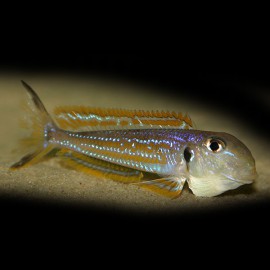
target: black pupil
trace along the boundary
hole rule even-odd
[[[216,141],[212,141],[210,145],[210,149],[215,152],[218,150],[219,150],[219,143]]]
[[[187,147],[184,151],[184,157],[187,163],[188,162],[189,162],[192,156],[192,154],[189,148]]]

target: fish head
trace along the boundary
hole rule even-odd
[[[206,132],[208,131],[195,134],[196,139],[190,142],[184,152],[188,173],[189,174],[188,181],[189,187],[196,196],[210,197],[218,195],[228,190],[234,189],[244,184],[251,184],[257,177],[255,161],[250,151],[242,142],[232,135],[226,133],[216,132]]]

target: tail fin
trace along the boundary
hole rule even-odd
[[[23,81],[21,81],[27,92],[30,98],[30,102],[28,102],[29,108],[31,113],[30,115],[30,119],[32,127],[32,132],[30,136],[21,140],[21,145],[31,151],[30,153],[26,155],[19,161],[11,166],[10,169],[17,169],[37,163],[50,155],[54,151],[53,146],[49,145],[49,141],[50,133],[57,129],[56,125],[48,113],[46,109],[36,93],[28,84]]]

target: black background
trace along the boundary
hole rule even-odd
[[[148,10],[146,4],[133,6],[124,10],[113,3],[122,17],[104,3],[102,9],[92,7],[66,3],[57,8],[57,4],[44,3],[27,5],[11,2],[12,8],[6,8],[3,1],[1,10],[0,59],[0,69],[7,73],[12,71],[57,72],[85,73],[92,72],[109,75],[166,87],[166,95],[182,98],[174,91],[186,86],[189,90],[186,95],[208,106],[231,113],[252,129],[268,138],[269,106],[261,99],[257,100],[256,95],[267,95],[269,86],[269,27],[267,9],[260,5],[257,12],[254,3],[248,11],[248,4],[218,5],[193,3],[190,8],[170,6],[166,11],[162,2],[162,11],[157,10],[154,4]],[[35,262],[33,252],[41,256],[40,264],[50,260],[52,249],[58,258],[64,243],[66,252],[61,258],[61,263],[72,261],[75,249],[81,255],[76,261],[76,265],[85,258],[91,262],[97,257],[99,265],[105,262],[121,264],[128,257],[128,266],[139,262],[139,267],[146,266],[144,258],[152,263],[165,264],[176,261],[177,267],[183,267],[185,262],[190,265],[198,263],[200,268],[204,265],[235,265],[235,258],[242,264],[254,262],[254,256],[257,250],[260,257],[255,258],[256,266],[267,257],[262,252],[265,248],[261,242],[269,243],[269,202],[259,202],[248,205],[212,211],[167,215],[140,215],[130,212],[92,207],[84,208],[47,202],[27,201],[22,198],[0,198],[0,219],[1,237],[8,240],[1,246],[12,256],[8,263]],[[26,255],[21,261],[14,253],[17,247],[20,255],[25,249]],[[136,54],[111,54],[116,48],[119,52],[138,53]],[[108,257],[113,251],[117,252],[113,258]],[[261,89],[254,91],[252,84]],[[144,21],[143,14],[148,19],[149,23]]]
[[[248,126],[251,130],[259,133],[267,139],[269,135],[268,130],[269,104],[265,103],[265,98],[257,98],[269,94],[270,81],[269,76],[269,66],[266,59],[256,55],[242,55],[220,52],[195,54],[191,52],[175,53],[168,54],[164,52],[143,54],[110,54],[90,53],[87,49],[81,50],[77,48],[73,51],[67,51],[31,52],[31,50],[9,52],[1,55],[1,63],[0,68],[4,75],[12,72],[55,73],[73,74],[81,76],[95,75],[120,79],[152,86],[157,89],[166,89],[161,95],[169,95],[174,99],[180,99],[185,96],[203,104],[228,113],[239,119],[242,124]],[[269,212],[269,202],[261,201],[251,205],[219,210],[190,213],[174,213],[170,215],[141,214],[112,208],[84,207],[51,202],[35,201],[27,201],[23,198],[1,198],[0,205],[2,216],[17,223],[23,220],[35,220],[39,224],[54,220],[61,224],[70,223],[75,224],[79,221],[83,221],[95,228],[103,227],[105,231],[108,223],[115,228],[121,229],[123,223],[125,228],[134,228],[135,223],[141,226],[141,221],[148,222],[148,226],[155,224],[182,224],[185,219],[188,225],[204,220],[206,229],[208,223],[214,222],[217,226],[230,226],[232,221],[239,221],[244,224],[249,224],[251,219],[264,220],[264,212]]]

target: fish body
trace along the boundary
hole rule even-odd
[[[35,150],[13,165],[13,169],[19,168],[36,163],[47,157],[57,156],[63,159],[70,167],[80,169],[93,175],[110,178],[117,181],[135,184],[171,198],[179,196],[186,181],[195,195],[200,196],[215,196],[244,184],[252,183],[256,176],[255,161],[247,147],[235,137],[227,133],[195,130],[192,127],[192,120],[186,115],[165,112],[153,112],[122,110],[105,110],[82,107],[67,107],[55,109],[55,121],[51,118],[40,100],[31,87],[23,83],[30,95],[34,108],[34,114],[39,117],[34,118],[35,131],[28,141],[29,145],[35,141]],[[155,175],[155,179],[144,179],[147,174]]]

